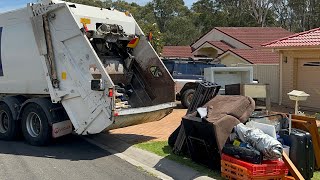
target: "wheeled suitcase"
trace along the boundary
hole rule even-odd
[[[281,130],[279,133],[280,137],[284,140],[284,144],[290,146],[290,154],[289,156],[292,161],[305,179],[310,179],[313,177],[314,167],[315,160],[313,147],[312,140],[310,133],[297,129],[292,128],[290,136],[288,130]]]

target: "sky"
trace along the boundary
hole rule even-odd
[[[4,12],[10,10],[16,9],[18,8],[25,7],[28,2],[35,2],[38,0],[0,0],[0,12]],[[151,1],[149,0],[127,0],[125,1],[131,2],[135,2],[139,4],[144,5],[145,3]],[[198,0],[184,0],[186,5],[189,7],[195,2]]]

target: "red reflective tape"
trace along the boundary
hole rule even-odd
[[[89,30],[86,24],[83,24],[83,27],[86,32],[90,31]]]
[[[131,44],[135,44],[136,43],[138,39],[136,38],[134,39],[133,39],[128,43]]]

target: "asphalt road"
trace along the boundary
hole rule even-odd
[[[26,144],[23,140],[14,142],[0,141],[0,179],[3,180],[81,180],[123,180],[127,179],[148,180],[152,180],[156,178],[140,169],[105,151],[89,143],[77,136],[71,135],[58,140],[48,147],[37,147]]]

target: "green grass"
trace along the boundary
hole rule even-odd
[[[172,153],[172,148],[169,146],[167,141],[164,141],[160,142],[149,142],[137,144],[136,143],[135,147],[148,151],[171,160],[175,161],[179,163],[190,167],[210,177],[217,179],[222,179],[219,171],[214,171],[207,168],[194,162],[190,159],[185,157],[176,155]],[[313,177],[312,180],[320,180],[320,172],[318,171],[319,172],[315,172]]]
[[[318,171],[314,173],[312,180],[320,180],[320,172]]]
[[[217,179],[222,179],[219,171],[214,171],[209,169],[194,162],[190,159],[185,157],[176,155],[172,153],[172,148],[169,146],[167,141],[164,141],[160,142],[149,142],[137,144],[134,146],[139,148],[153,153],[171,160],[175,161],[179,163],[190,167],[197,171],[198,171],[210,177]]]

